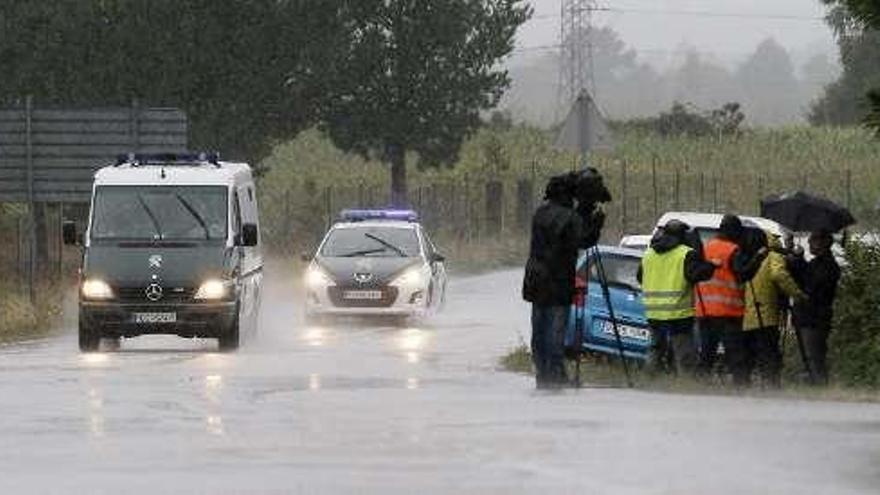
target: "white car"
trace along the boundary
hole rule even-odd
[[[641,251],[645,251],[650,245],[652,237],[651,235],[628,235],[621,238],[619,243],[619,247],[633,249]]]
[[[704,243],[716,234],[720,226],[724,214],[696,212],[667,212],[660,217],[656,224],[655,229],[665,225],[671,220],[675,219],[683,222],[699,233]],[[789,230],[776,222],[765,218],[748,216],[738,216],[743,224],[748,227],[756,227],[773,234],[782,238],[786,235],[791,233]]]
[[[331,316],[362,316],[425,317],[437,311],[444,303],[447,280],[445,259],[438,251],[417,219],[415,212],[404,210],[347,210],[342,212],[340,220],[328,231],[308,267],[305,275],[306,293],[306,312],[308,317]]]

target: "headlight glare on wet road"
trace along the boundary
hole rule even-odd
[[[229,294],[231,287],[231,283],[221,280],[214,279],[204,282],[199,288],[194,297],[197,300],[218,300],[226,298]]]
[[[105,281],[98,279],[86,279],[82,285],[82,294],[85,299],[104,300],[111,299],[114,297],[112,289]]]

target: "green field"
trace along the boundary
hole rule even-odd
[[[869,230],[878,224],[875,207],[880,189],[880,141],[867,131],[856,128],[794,128],[749,130],[736,137],[712,138],[662,138],[652,135],[632,133],[616,136],[616,149],[592,157],[592,163],[603,172],[616,200],[607,207],[609,218],[605,239],[613,242],[621,233],[648,233],[659,213],[675,209],[757,214],[761,196],[796,189],[808,189],[850,206],[860,223],[858,229]],[[426,217],[426,222],[447,245],[494,245],[508,253],[511,245],[501,239],[521,239],[527,227],[518,222],[517,207],[522,201],[516,190],[520,181],[531,184],[531,199],[537,199],[548,176],[575,168],[579,162],[574,154],[554,151],[552,136],[546,131],[524,126],[503,130],[483,130],[466,143],[454,167],[422,170],[411,160],[410,200]],[[340,153],[316,132],[309,132],[279,147],[264,163],[269,169],[260,182],[263,216],[268,241],[281,250],[308,249],[340,208],[352,206],[384,204],[388,187],[388,172],[385,164]],[[486,183],[497,180],[503,185],[501,226],[488,225]]]

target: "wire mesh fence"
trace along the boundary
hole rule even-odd
[[[849,207],[859,220],[859,230],[870,230],[876,225],[877,216],[874,209],[874,195],[880,185],[853,175],[850,171],[763,174],[729,171],[722,174],[682,168],[660,169],[655,165],[633,167],[623,161],[603,166],[602,172],[615,200],[605,206],[608,219],[604,233],[604,242],[615,242],[624,234],[650,233],[658,217],[668,211],[731,212],[746,215],[758,215],[760,200],[768,195],[798,189],[810,190]],[[498,177],[474,176],[443,177],[417,181],[411,184],[409,192],[410,204],[420,215],[423,223],[437,238],[450,242],[476,244],[501,238],[524,238],[528,234],[531,215],[541,199],[545,183],[557,172],[535,170],[527,174]],[[352,185],[316,187],[312,184],[292,182],[284,189],[275,188],[262,194],[261,205],[264,236],[272,250],[287,254],[314,247],[342,209],[358,207],[382,207],[388,204],[387,184],[363,183]]]

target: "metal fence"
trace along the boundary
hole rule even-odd
[[[759,215],[759,200],[767,195],[795,189],[806,189],[826,196],[851,208],[858,219],[860,229],[873,229],[878,219],[874,207],[874,195],[880,188],[872,179],[855,177],[848,170],[806,174],[759,175],[735,172],[709,174],[696,170],[645,168],[633,170],[621,162],[616,169],[606,168],[603,173],[615,199],[605,207],[607,218],[603,241],[615,242],[624,234],[650,233],[658,217],[666,211],[732,212],[745,215]],[[447,241],[477,243],[498,238],[525,237],[529,232],[531,215],[541,198],[544,186],[553,173],[536,171],[523,176],[446,178],[414,182],[410,188],[410,203],[420,214],[422,221],[435,236]],[[264,236],[271,248],[286,254],[313,247],[342,209],[354,207],[379,207],[387,205],[387,184],[362,183],[353,185],[319,187],[312,183],[293,182],[283,187],[274,187],[262,192],[261,203]]]

